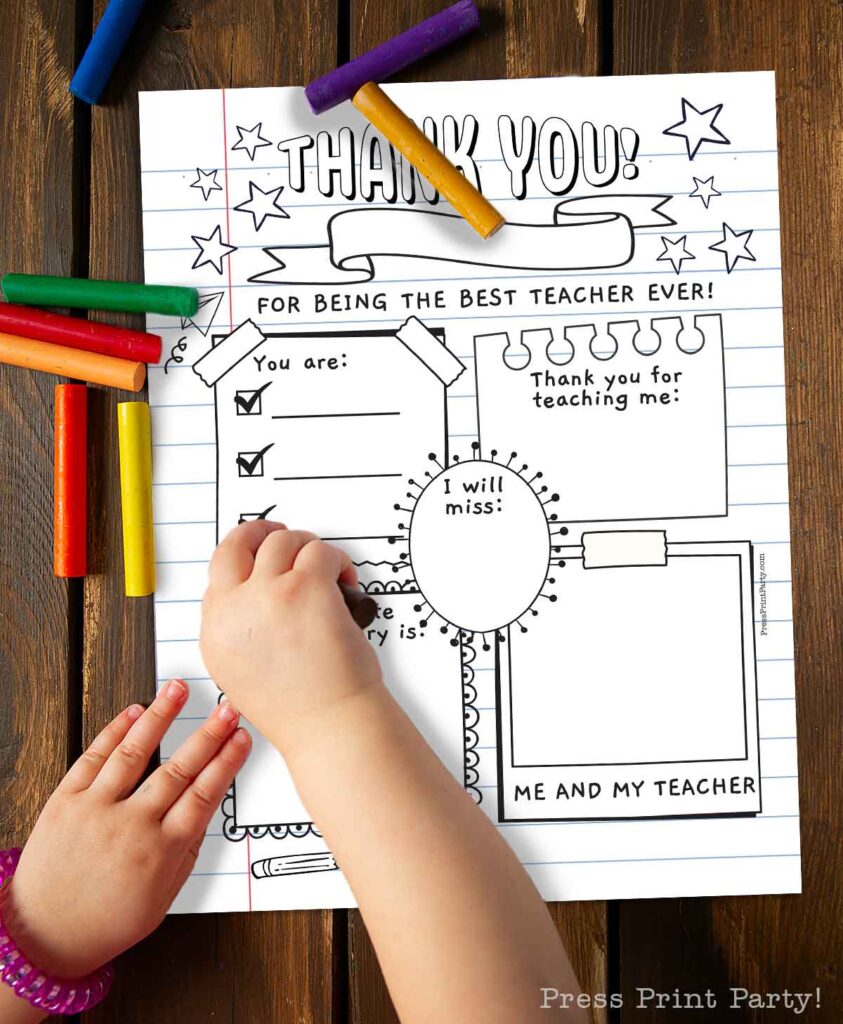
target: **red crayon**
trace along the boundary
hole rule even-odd
[[[160,336],[8,303],[0,303],[0,331],[37,340],[98,353],[137,362],[156,363],[160,360],[162,343]]]
[[[54,572],[57,577],[80,577],[87,573],[87,503],[86,498],[87,454],[87,387],[82,384],[62,384],[55,387],[54,515]]]

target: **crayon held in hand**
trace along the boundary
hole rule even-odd
[[[87,386],[79,384],[59,384],[55,389],[54,512],[54,572],[57,577],[67,578],[85,576],[87,568],[87,500],[86,489],[87,465]]]
[[[400,34],[309,84],[304,92],[314,114],[319,114],[353,97],[358,90],[368,82],[380,83],[416,61],[442,48],[475,30],[479,25],[479,11],[472,0],[460,0]]]
[[[131,361],[4,333],[0,333],[0,362],[28,369],[37,370],[135,392],[142,389],[147,369],[143,363]]]
[[[156,335],[114,326],[10,303],[0,303],[0,330],[12,334],[129,360],[148,363],[157,363],[160,358],[162,343],[160,337]]]
[[[377,130],[381,132],[396,149],[400,151],[419,173],[427,179],[468,223],[484,238],[490,237],[505,223],[504,218],[433,144],[408,116],[404,114],[375,83],[368,82],[353,97],[353,104]]]
[[[375,619],[378,609],[378,604],[374,599],[363,591],[339,582],[339,587],[341,591],[346,605],[356,624],[362,629],[366,629]]]
[[[125,584],[125,595],[132,597],[147,596],[155,591],[155,568],[152,501],[152,461],[150,409],[146,402],[125,402],[118,404],[118,422]]]
[[[41,275],[7,274],[0,281],[4,296],[9,302],[25,304],[142,313],[155,313],[191,317],[196,313],[198,306],[198,291],[193,288],[162,285],[154,285]]]
[[[111,0],[98,25],[70,85],[70,92],[88,104],[97,104],[118,59],[144,5],[145,0]]]

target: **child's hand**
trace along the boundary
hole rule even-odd
[[[229,705],[221,704],[175,754],[138,787],[149,760],[188,697],[187,684],[179,681],[167,683],[148,710],[133,704],[112,721],[74,765],[48,801],[24,849],[16,874],[1,894],[3,918],[20,948],[37,967],[54,976],[71,979],[83,976],[148,935],[160,923],[195,862],[208,823],[249,752],[249,734],[237,727],[238,715]]]
[[[245,716],[284,753],[318,725],[319,716],[338,703],[382,681],[376,654],[345,606],[337,581],[356,585],[356,572],[347,554],[307,532],[287,530],[281,524],[253,520],[234,529],[220,544],[210,564],[209,586],[202,606],[201,651],[210,675]]]

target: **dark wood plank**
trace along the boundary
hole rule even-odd
[[[263,0],[244,5],[212,0],[198,5],[152,1],[145,10],[144,20],[106,95],[107,105],[94,109],[92,127],[91,276],[133,279],[143,278],[137,109],[137,90],[294,84],[306,82],[335,58],[336,7],[330,0],[282,5]],[[157,933],[121,961],[113,997],[91,1019],[129,1024],[150,1021],[204,1024],[213,1019],[250,1024],[259,1021],[323,1024],[331,1020],[334,989],[332,970],[333,915],[329,912],[190,916],[168,919]],[[93,428],[101,442],[97,481],[97,556],[102,572],[87,586],[85,606],[85,733],[90,736],[127,702],[150,699],[154,689],[152,599],[130,600],[123,597],[115,405],[124,396],[109,394],[95,412]],[[105,4],[96,3],[97,16]]]
[[[481,32],[403,73],[400,81],[454,80],[575,74],[595,75],[600,71],[600,21],[598,0],[531,0],[530,4],[509,0],[481,3]],[[551,913],[566,944],[585,992],[606,991],[606,909],[603,903],[551,905]],[[397,1019],[370,940],[358,911],[349,913],[350,1010],[353,1024],[389,1024]],[[415,0],[398,5],[369,3],[362,0],[351,3],[351,56],[362,52],[442,8],[441,0]],[[606,1020],[602,1010],[592,1010],[593,1024]]]
[[[5,526],[0,535],[0,591],[4,596],[0,650],[3,713],[0,717],[0,848],[23,844],[43,805],[75,755],[79,740],[78,697],[81,581],[56,580],[52,572],[53,442],[54,386],[61,378],[0,366],[0,508]],[[66,86],[73,68],[76,30],[72,5],[51,0],[35,0],[23,17],[15,4],[0,5],[0,35],[5,53],[0,65],[0,126],[4,143],[0,150],[0,272],[71,274],[85,253],[78,201],[81,187],[73,157],[78,118]]]
[[[804,895],[624,903],[621,908],[621,975],[627,1005],[634,1004],[635,985],[699,992],[708,987],[724,995],[730,985],[771,992],[822,990],[821,1006],[805,1014],[813,1022],[838,1020],[843,999],[840,968],[841,876],[839,740],[836,735],[843,712],[839,675],[841,592],[839,511],[843,497],[840,456],[843,449],[839,333],[843,291],[839,260],[843,215],[839,178],[839,128],[843,98],[840,59],[843,31],[839,7],[821,0],[773,0],[749,5],[737,0],[619,0],[615,15],[615,73],[776,69],[781,154],[782,232],[788,412],[791,471],[793,566]],[[735,1021],[785,1019],[760,1011],[728,1014]],[[656,1023],[664,1014],[644,1011],[625,1013],[624,1019]],[[707,1021],[710,1014],[687,1012],[683,1021]]]
[[[0,718],[0,847],[23,843],[48,795],[64,774],[69,754],[68,736],[78,732],[70,707],[77,628],[69,612],[80,596],[80,584],[55,579],[52,572],[53,444],[53,394],[61,378],[0,366],[0,505],[4,526],[0,534],[0,590],[3,600],[0,670],[3,712]],[[75,29],[72,5],[43,0],[33,0],[24,16],[15,4],[0,5],[0,33],[4,54],[0,67],[0,182],[0,271],[70,274],[77,256],[78,226],[74,198],[74,108],[66,86],[74,59]]]

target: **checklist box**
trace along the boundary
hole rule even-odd
[[[271,384],[271,380],[258,389],[236,390],[234,396],[234,400],[237,416],[256,416],[262,414],[262,395]]]
[[[271,443],[258,452],[239,452],[236,461],[239,476],[254,478],[263,477],[264,473],[264,456],[274,446]]]
[[[259,512],[246,512],[240,513],[238,520],[238,525],[239,525],[245,522],[261,520],[265,520],[267,517],[277,506],[274,504]]]

